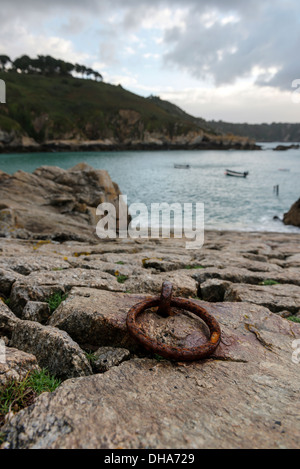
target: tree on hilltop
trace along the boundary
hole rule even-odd
[[[1,70],[4,71],[5,69],[6,64],[12,61],[11,60],[7,55],[0,55],[0,62]]]
[[[12,62],[8,56],[4,55],[0,55],[0,70],[5,70],[5,65],[9,62],[11,62],[13,66],[12,70],[20,73],[33,74],[38,74],[46,76],[51,76],[55,75],[68,76],[72,75],[72,72],[81,73],[83,78],[85,76],[87,77],[94,76],[96,81],[101,80],[102,82],[103,78],[101,74],[91,68],[78,64],[73,64],[60,59],[56,59],[49,55],[39,55],[34,60],[27,55],[23,55],[17,58]]]
[[[22,73],[28,73],[31,60],[29,56],[28,55],[24,55],[18,58],[13,61],[14,68],[18,71],[19,69],[21,72]]]

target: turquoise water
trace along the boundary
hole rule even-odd
[[[67,169],[83,161],[98,169],[106,169],[114,181],[118,183],[123,194],[127,195],[129,204],[136,202],[143,202],[150,208],[150,203],[159,202],[175,203],[202,202],[205,208],[205,228],[210,229],[225,229],[294,232],[300,232],[298,228],[285,226],[279,221],[273,220],[274,215],[281,217],[300,196],[300,150],[290,150],[282,152],[276,152],[271,149],[278,143],[264,144],[264,151],[171,151],[85,152],[18,154],[0,154],[0,169],[11,174],[20,169],[30,172],[42,165],[54,165]],[[225,169],[232,169],[238,171],[250,171],[247,179],[229,177],[224,174]],[[191,169],[175,169],[173,164],[189,164]],[[273,193],[273,185],[279,185],[279,197]]]

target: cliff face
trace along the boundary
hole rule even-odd
[[[239,137],[232,135],[215,135],[198,128],[189,127],[181,122],[163,126],[159,129],[149,126],[145,121],[141,113],[130,109],[122,109],[111,119],[111,125],[104,128],[96,128],[96,123],[88,122],[82,130],[75,128],[66,132],[55,132],[55,138],[45,139],[38,143],[35,139],[20,131],[0,132],[0,152],[30,151],[46,151],[111,150],[176,149],[261,149],[256,143],[245,137]],[[50,116],[47,120],[44,115],[42,119],[34,119],[36,129],[40,129],[46,135],[50,134],[50,129],[53,125]]]

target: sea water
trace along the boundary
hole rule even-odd
[[[0,154],[0,169],[10,174],[18,170],[30,172],[43,165],[53,165],[68,169],[80,162],[85,162],[95,168],[107,170],[112,178],[119,186],[123,194],[127,195],[128,203],[143,202],[150,209],[151,203],[193,203],[204,203],[205,229],[251,231],[300,232],[299,228],[284,225],[280,220],[273,220],[274,215],[280,218],[300,196],[300,150],[273,151],[278,142],[261,144],[262,150],[249,151],[197,150],[97,152],[64,152],[46,153]],[[229,177],[224,174],[226,169],[250,173],[246,178]],[[175,164],[189,165],[189,169],[176,169]],[[279,185],[279,194],[274,193],[274,188]]]

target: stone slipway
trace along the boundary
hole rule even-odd
[[[19,350],[22,367],[16,368],[20,375],[31,367],[35,369],[52,354],[41,354],[30,337],[44,338],[50,351],[57,344],[55,367],[67,378],[55,392],[42,394],[32,406],[12,416],[1,430],[5,434],[3,448],[250,448],[298,448],[300,435],[299,364],[294,361],[296,341],[300,338],[300,325],[284,318],[290,316],[299,317],[299,235],[252,233],[207,232],[203,248],[198,251],[186,250],[182,240],[115,241],[93,244],[70,241],[39,243],[33,240],[1,239],[0,255],[2,272],[0,276],[0,294],[9,306],[2,304],[0,311],[0,331],[11,353],[10,362],[13,368]],[[193,363],[172,362],[153,355],[138,347],[127,332],[125,322],[128,309],[145,295],[157,295],[164,280],[172,280],[175,295],[190,298],[208,309],[219,321],[222,331],[222,343],[211,358]],[[202,344],[207,335],[206,327],[190,314],[180,314],[165,320],[152,311],[143,318],[144,328],[159,340],[182,345]],[[36,320],[26,321],[28,311],[32,314],[47,302],[49,293],[63,290],[68,296],[42,325]],[[84,351],[98,349],[103,360],[106,346],[111,353],[120,351],[120,361],[112,361],[113,367],[104,372],[94,372],[86,361]]]
[[[222,342],[212,358],[200,362],[188,363],[137,357],[133,355],[131,359],[104,373],[65,381],[53,394],[45,393],[29,408],[16,415],[5,428],[8,448],[125,448],[297,448],[300,436],[299,405],[300,387],[298,365],[292,362],[292,343],[300,334],[300,326],[271,313],[265,308],[245,303],[205,303],[198,300],[199,304],[206,307],[219,321],[222,331]],[[83,319],[86,303],[86,316],[93,310],[99,310],[99,323],[110,323],[110,328],[119,329],[120,335],[109,339],[117,347],[121,345],[120,337],[126,338],[125,320],[127,308],[138,300],[138,296],[79,288],[74,291],[69,302],[65,303],[53,317],[54,323],[69,310],[68,319],[71,325],[76,296],[81,299],[76,312],[82,315],[78,322],[74,321],[78,326]],[[194,322],[194,318],[184,316],[170,319],[170,324],[162,326],[162,321],[153,327],[154,313],[149,313],[150,319],[144,323],[147,329],[162,340],[162,331],[173,330],[173,340],[183,341],[179,331],[186,327],[186,341],[201,341],[204,331]],[[129,340],[126,347],[133,347]]]

